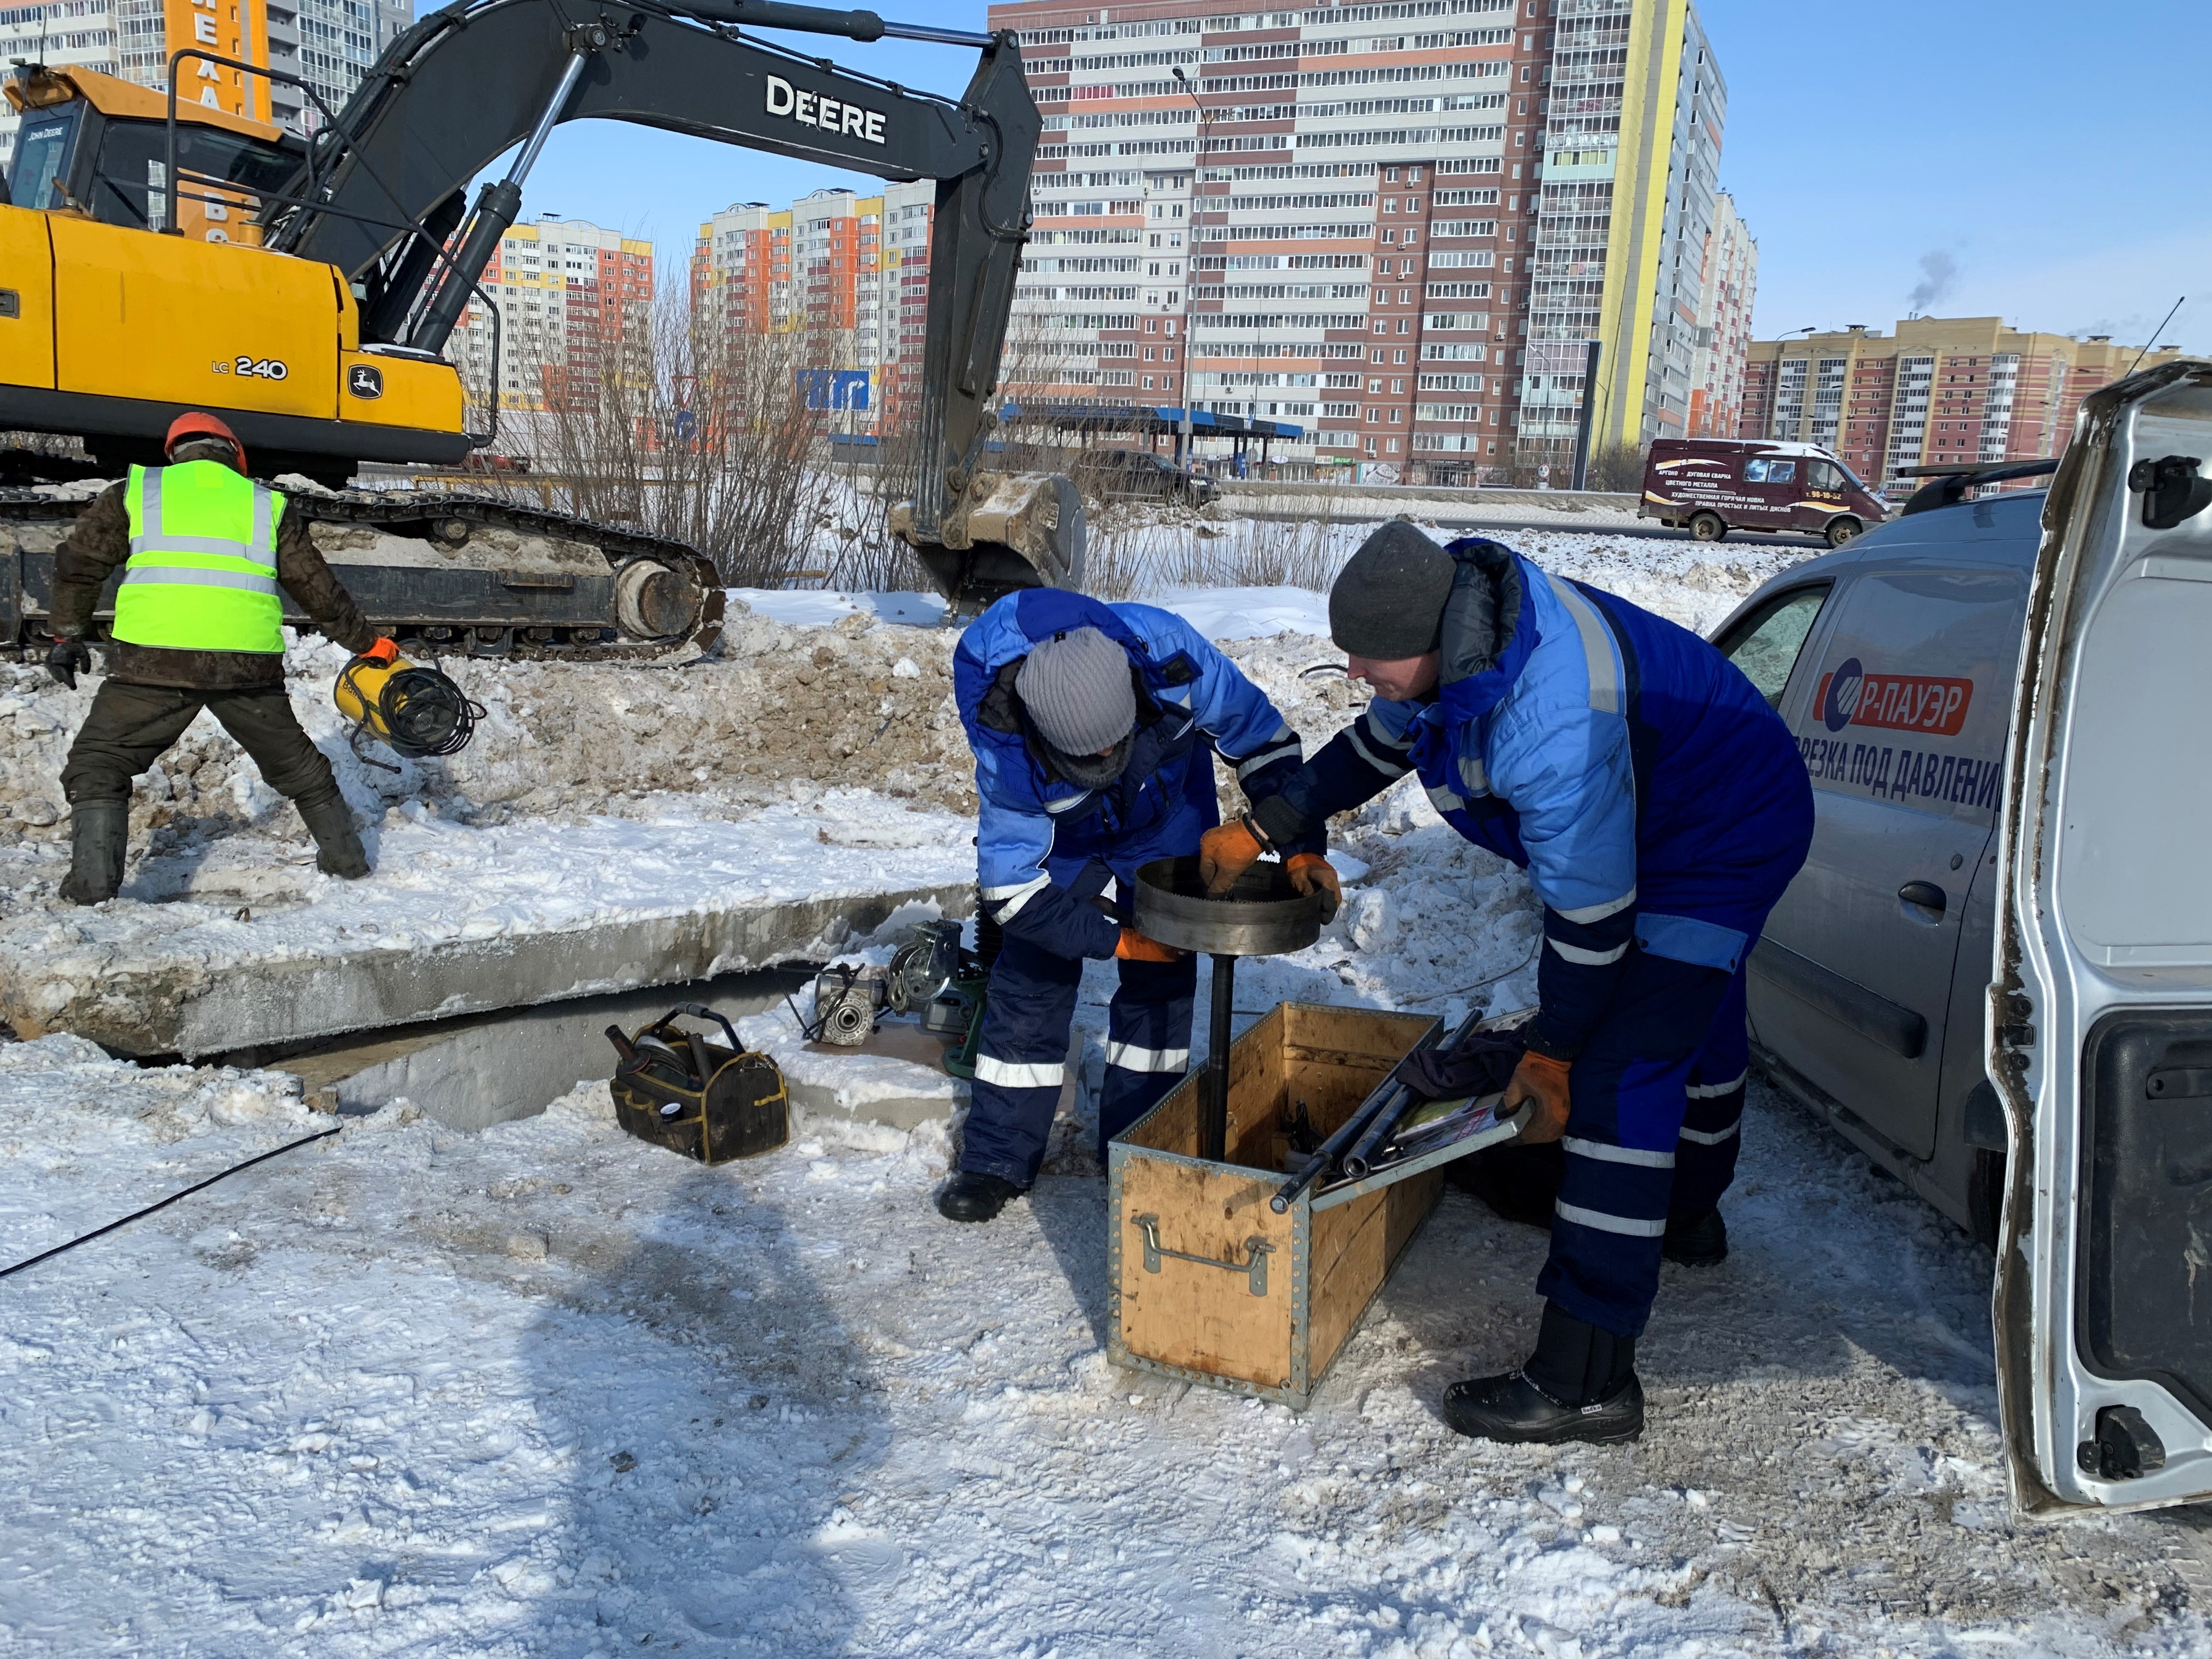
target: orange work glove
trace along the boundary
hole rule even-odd
[[[1261,856],[1264,849],[1257,836],[1241,820],[1206,830],[1201,836],[1199,852],[1200,877],[1209,895],[1224,893]]]
[[[1340,878],[1323,854],[1308,853],[1293,854],[1285,862],[1285,868],[1296,890],[1302,895],[1310,896],[1318,890],[1324,895],[1321,918],[1325,925],[1334,918],[1341,902]]]
[[[1124,927],[1115,952],[1116,959],[1158,963],[1173,963],[1187,953],[1148,938],[1133,928]]]
[[[1534,1103],[1533,1115],[1516,1139],[1519,1144],[1540,1144],[1557,1141],[1564,1135],[1569,1117],[1571,1062],[1552,1059],[1532,1051],[1525,1053],[1504,1090],[1499,1115],[1510,1117],[1525,1103]]]
[[[376,639],[361,655],[367,659],[383,665],[390,665],[398,655],[396,642],[392,637],[386,636]]]

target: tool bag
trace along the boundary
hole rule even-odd
[[[628,1133],[711,1165],[765,1152],[784,1145],[789,1134],[787,1090],[781,1069],[769,1054],[745,1049],[729,1021],[702,1005],[683,1005],[628,1037],[617,1025],[606,1028],[619,1060],[611,1086],[618,1121]],[[676,1025],[679,1015],[719,1023],[728,1039],[727,1048]]]

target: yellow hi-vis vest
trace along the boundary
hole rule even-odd
[[[125,643],[166,648],[277,653],[284,649],[276,553],[277,527],[286,504],[283,497],[249,480],[218,461],[201,460],[156,468],[131,467],[126,489],[131,552],[117,595],[112,635]]]

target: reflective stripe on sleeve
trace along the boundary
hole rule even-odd
[[[1065,1062],[1025,1063],[1002,1060],[980,1053],[975,1060],[975,1077],[981,1080],[1005,1088],[1060,1087],[1065,1079]]]
[[[1624,710],[1620,670],[1612,635],[1587,599],[1569,582],[1555,574],[1548,577],[1554,593],[1575,623],[1585,653],[1589,683],[1589,708],[1602,713],[1621,714]]]
[[[1561,1144],[1565,1152],[1603,1162],[1660,1169],[1672,1169],[1676,1162],[1674,1152],[1630,1148],[1569,1136],[1564,1138]]]
[[[1686,1089],[1686,1097],[1693,1099],[1707,1099],[1721,1097],[1743,1088],[1747,1078],[1747,1071],[1724,1083],[1692,1085]]]
[[[1664,1219],[1651,1220],[1620,1217],[1568,1204],[1563,1201],[1555,1201],[1555,1213],[1559,1218],[1595,1229],[1628,1237],[1654,1238],[1663,1237],[1666,1226]]]
[[[1620,897],[1593,905],[1556,910],[1562,919],[1578,925],[1589,925],[1615,914],[1636,903],[1638,895],[1636,888],[1632,887]]]
[[[1580,965],[1597,966],[1614,963],[1625,956],[1631,941],[1625,940],[1619,945],[1608,951],[1595,951],[1567,944],[1555,939],[1550,939],[1546,941],[1565,961]]]
[[[1463,809],[1467,804],[1466,799],[1447,788],[1431,786],[1425,790],[1432,805],[1441,813]]]
[[[1302,758],[1302,744],[1295,738],[1264,750],[1237,763],[1237,775],[1241,781],[1254,772],[1284,759],[1297,760]]]
[[[1409,763],[1394,755],[1388,758],[1379,757],[1363,738],[1358,726],[1355,724],[1346,729],[1347,740],[1363,762],[1376,771],[1393,776],[1402,775],[1409,768]]]
[[[1148,1073],[1178,1073],[1188,1070],[1190,1053],[1188,1048],[1153,1049],[1130,1043],[1109,1041],[1105,1046],[1105,1059],[1108,1065],[1134,1072]]]
[[[1011,920],[1040,891],[1050,885],[1049,875],[1041,874],[1030,881],[1016,886],[983,889],[981,896],[986,903],[993,906],[994,916],[1001,925]]]

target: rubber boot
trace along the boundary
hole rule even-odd
[[[1663,1258],[1689,1267],[1708,1267],[1719,1265],[1728,1255],[1728,1231],[1718,1210],[1670,1210],[1662,1240]]]
[[[1633,1370],[1634,1340],[1579,1321],[1547,1302],[1535,1352],[1520,1370],[1455,1383],[1445,1392],[1442,1410],[1449,1425],[1462,1435],[1508,1443],[1615,1443],[1638,1439],[1644,1427],[1644,1396]]]
[[[963,1223],[985,1223],[995,1218],[1007,1202],[1025,1190],[998,1176],[963,1170],[955,1174],[937,1198],[939,1212],[949,1220]]]
[[[120,886],[128,842],[128,803],[85,802],[72,804],[72,861],[70,872],[60,885],[60,896],[72,904],[88,907],[114,897]]]
[[[325,873],[349,880],[366,878],[372,870],[352,818],[351,810],[341,795],[317,802],[298,801],[295,803],[318,848],[317,867]]]

